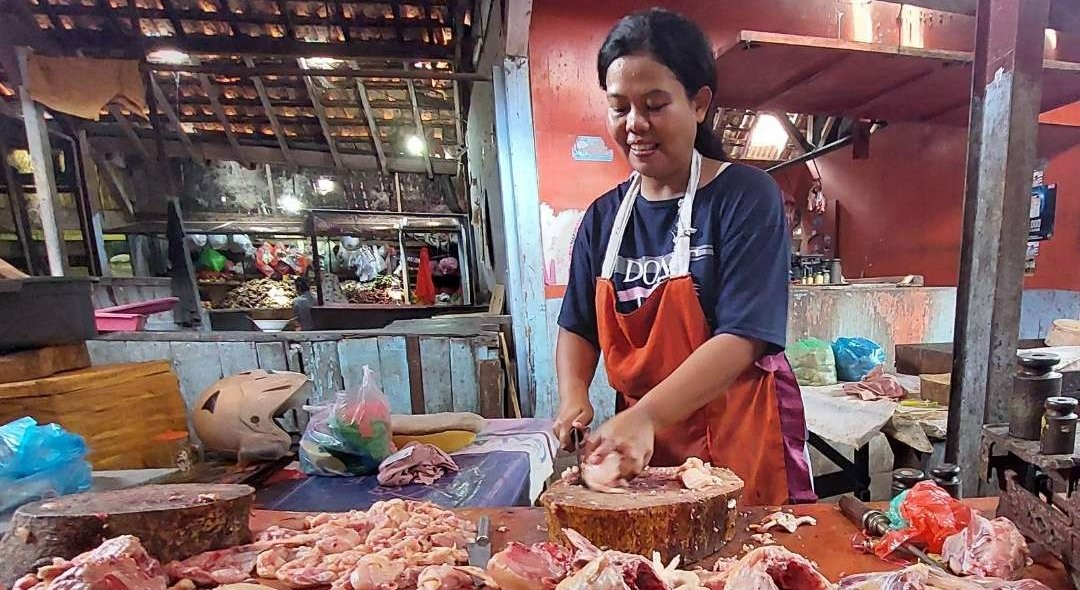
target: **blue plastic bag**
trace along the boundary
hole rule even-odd
[[[880,345],[866,338],[838,338],[833,344],[833,349],[838,379],[842,381],[855,382],[861,381],[876,366],[886,364],[886,353]]]
[[[33,418],[25,417],[0,427],[0,490],[4,491],[0,496],[0,511],[39,499],[89,490],[92,482],[91,467],[85,460],[87,449],[84,439],[80,436],[67,431],[55,424],[39,425]]]

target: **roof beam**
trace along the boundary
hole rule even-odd
[[[202,159],[197,153],[176,112],[166,97],[157,80],[155,75],[151,73],[148,77],[150,81],[151,88],[156,101],[156,105],[160,107],[174,128],[178,137],[192,161],[196,163],[201,163]]]
[[[1049,28],[1074,33],[1080,33],[1080,11],[1073,0],[1053,0],[1050,6],[1048,24]],[[895,4],[904,4],[931,10],[975,17],[979,0],[881,0]]]
[[[229,66],[202,64],[190,65],[146,64],[144,68],[159,72],[177,72],[221,75],[238,77],[265,76],[317,76],[341,78],[384,78],[430,80],[491,81],[490,75],[467,72],[457,72],[437,70],[391,69],[323,69],[288,66]]]
[[[261,77],[253,75],[251,79],[257,91],[261,105],[274,133],[283,157],[290,165],[294,165],[286,137],[283,131],[270,101]],[[252,58],[246,56],[245,63],[250,69],[254,67]]]
[[[321,105],[320,97],[313,81],[310,76],[304,76],[305,85],[314,109],[324,137],[333,159],[335,167],[344,169],[344,165],[337,147],[332,133],[326,119],[325,108]]]
[[[378,161],[380,170],[385,174],[388,170],[387,161],[378,127],[377,127],[365,85],[359,78],[356,82],[356,87],[369,130]]]
[[[151,155],[135,130],[132,124],[123,113],[118,105],[114,104],[109,104],[107,108],[110,114],[117,123],[128,140],[136,150],[136,152],[144,161],[151,162],[155,160]]]
[[[297,166],[315,168],[331,168],[335,166],[331,154],[324,151],[302,149],[294,147],[291,151]],[[277,146],[265,146],[245,145],[241,147],[245,161],[255,163],[286,164]],[[409,157],[387,157],[387,164],[389,172],[416,173],[427,173],[422,159]],[[340,157],[346,170],[379,170],[377,159],[372,155],[349,153],[341,153]],[[129,153],[134,150],[127,141],[119,137],[113,136],[96,135],[91,137],[93,143],[101,152],[112,152]],[[224,142],[198,142],[199,147],[207,160],[234,160],[232,148]],[[454,160],[432,160],[432,165],[436,174],[452,175],[457,173],[457,164]],[[166,153],[172,156],[182,156],[183,149],[179,142],[174,140],[165,141]]]
[[[237,162],[244,164],[241,154],[240,146],[236,138],[229,121],[219,100],[217,89],[210,81],[206,74],[200,74],[199,77],[201,86],[207,95],[215,115],[223,127],[223,130],[228,142],[235,152]]]
[[[804,133],[791,121],[790,117],[786,112],[780,111],[770,112],[778,120],[785,129],[790,137],[799,147],[803,153],[811,152],[814,147],[807,139]]]
[[[101,177],[109,188],[109,192],[123,205],[129,216],[133,218],[135,211],[133,201],[128,193],[121,174],[115,168],[97,149],[91,149],[90,154],[99,171],[105,173]]]
[[[423,140],[424,146],[423,158],[428,176],[433,178],[433,171],[431,161],[429,143],[425,134],[417,101],[416,96],[414,81],[409,78],[406,82],[408,88],[414,121],[418,135]]]

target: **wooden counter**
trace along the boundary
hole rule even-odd
[[[851,574],[898,569],[896,565],[885,562],[872,555],[860,553],[851,548],[851,540],[857,532],[856,527],[845,519],[834,504],[816,504],[790,507],[798,515],[810,515],[817,519],[818,525],[801,527],[795,534],[777,532],[774,536],[779,544],[817,563],[821,572],[832,581]],[[547,540],[543,510],[539,508],[514,508],[510,509],[481,509],[456,511],[462,515],[475,520],[484,515],[490,518],[493,553],[498,551],[511,540],[528,544]],[[1025,571],[1025,576],[1041,581],[1053,590],[1072,590],[1073,586],[1063,565],[1053,557],[1044,554],[1034,556],[1036,562]],[[719,557],[738,556],[750,533],[745,529],[749,524],[758,522],[767,512],[763,507],[739,511],[740,521],[736,528],[736,538],[719,554],[703,561],[700,565],[708,568]],[[296,527],[302,526],[304,514],[255,510],[252,516],[252,530],[260,530],[274,524]],[[970,505],[986,515],[992,515],[998,501],[993,498],[967,500]]]

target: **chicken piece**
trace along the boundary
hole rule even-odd
[[[271,579],[276,578],[277,573],[280,568],[289,562],[297,558],[300,549],[291,547],[280,546],[273,547],[258,554],[256,559],[255,570],[258,577]]]
[[[312,547],[303,547],[298,550],[296,558],[278,568],[276,578],[292,588],[304,588],[331,584],[338,578],[338,574],[326,567],[323,563],[324,553]]]
[[[726,580],[724,588],[731,590],[831,590],[834,586],[816,570],[815,565],[804,557],[779,546],[768,546],[752,550],[733,566],[725,565]]]
[[[255,539],[256,542],[273,541],[293,537],[304,533],[302,531],[276,526],[270,526],[258,534]]]
[[[36,574],[31,573],[23,576],[16,580],[12,586],[12,590],[44,590],[46,586],[46,583],[40,580]]]
[[[620,472],[621,455],[615,451],[606,455],[597,465],[590,462],[583,463],[581,467],[581,477],[586,486],[592,490],[607,493],[627,493],[624,487],[626,483]]]
[[[808,516],[797,517],[793,514],[781,511],[777,511],[767,516],[757,525],[756,530],[761,533],[767,532],[774,527],[778,527],[790,533],[794,533],[802,525],[816,525],[817,522],[815,518]]]
[[[721,478],[712,473],[711,465],[694,456],[686,460],[683,465],[677,468],[677,473],[685,488],[692,490],[698,490],[710,487],[724,485],[727,483]]]
[[[172,562],[165,567],[172,580],[189,579],[201,586],[215,586],[242,582],[250,578],[262,549],[252,548],[255,546],[247,545],[202,553],[181,562]]]
[[[54,560],[53,564],[39,570],[46,578],[55,575],[49,582],[43,583],[43,587],[54,590],[164,590],[167,586],[167,578],[158,561],[149,556],[135,536],[120,536],[105,541],[95,549],[77,556],[70,561]]]
[[[962,531],[947,538],[943,546],[942,556],[953,572],[959,575],[972,575],[1014,580],[1018,578],[1025,567],[1030,563],[1028,546],[1023,536],[1012,522],[1006,518],[996,518],[991,520],[974,513],[968,527]]]
[[[555,586],[556,590],[632,590],[625,582],[622,569],[608,560],[606,556],[602,555],[590,562],[583,568],[571,576],[563,580]]]
[[[418,577],[417,584],[418,590],[472,590],[476,588],[497,588],[495,582],[480,568],[465,566],[436,565],[424,568]]]
[[[879,572],[849,576],[840,580],[836,590],[1049,590],[1046,586],[1035,580],[1006,581],[1001,579],[976,577],[961,578],[922,564],[916,564],[894,572]]]
[[[530,546],[511,541],[504,550],[492,556],[487,565],[487,573],[498,585],[501,590],[522,590],[553,589],[568,573],[572,557],[563,547],[552,543],[540,543]]]
[[[406,563],[402,560],[392,560],[378,554],[371,554],[363,557],[349,575],[348,580],[352,590],[391,590],[399,587],[395,585],[406,569]]]
[[[340,553],[354,548],[359,545],[363,544],[364,539],[355,529],[332,525],[324,525],[321,529],[320,533],[321,538],[314,543],[315,547],[325,554],[329,554]]]

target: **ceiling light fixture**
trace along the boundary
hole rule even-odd
[[[416,135],[411,135],[406,138],[405,147],[408,153],[414,156],[421,156],[425,154],[426,150],[426,143],[424,139]]]
[[[288,214],[296,214],[303,210],[304,206],[302,202],[295,196],[291,195],[285,195],[279,200],[279,204],[282,210],[283,211]]]
[[[147,61],[151,63],[170,65],[187,65],[191,63],[190,55],[178,49],[160,49],[150,52],[147,56]]]
[[[782,151],[787,145],[789,138],[788,132],[778,118],[771,114],[760,114],[755,122],[750,134],[749,143],[751,148],[769,148]]]
[[[336,182],[331,178],[326,176],[317,178],[315,185],[316,191],[321,195],[325,195],[333,192],[336,188]]]

